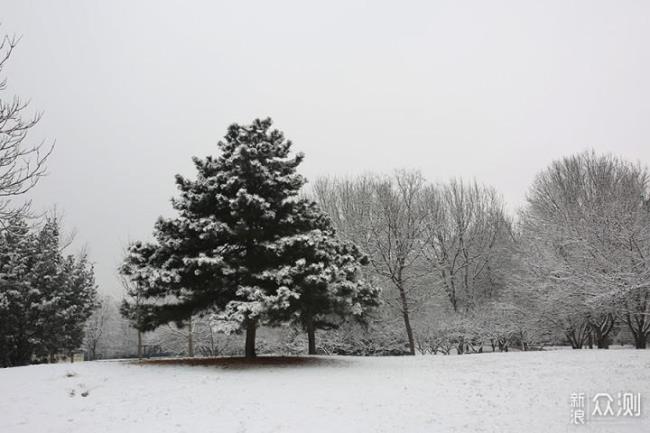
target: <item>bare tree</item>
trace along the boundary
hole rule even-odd
[[[529,241],[529,254],[537,253],[536,264],[539,274],[548,276],[540,280],[548,298],[570,310],[572,317],[580,313],[582,323],[570,325],[569,332],[577,332],[576,345],[580,347],[580,341],[588,330],[598,338],[598,347],[605,347],[607,334],[613,329],[615,313],[627,324],[634,337],[637,348],[644,348],[650,331],[650,207],[648,203],[648,174],[646,168],[609,156],[599,156],[590,151],[557,161],[538,176],[529,194],[529,204],[522,216],[522,228]]]
[[[193,329],[195,337],[194,336],[196,351],[200,356],[218,356],[223,352],[223,348],[219,341],[219,336],[213,325],[208,317],[196,317],[194,321]]]
[[[218,332],[212,325],[210,318],[206,316],[202,317],[198,315],[194,315],[182,324],[178,324],[171,323],[152,332],[152,339],[165,351],[189,357],[200,356],[216,356],[222,354],[224,349],[224,341],[225,337]]]
[[[411,354],[415,354],[415,342],[410,314],[412,307],[412,292],[415,280],[423,276],[421,262],[424,244],[426,212],[422,204],[422,194],[424,187],[424,179],[419,172],[398,171],[394,176],[387,177],[371,176],[360,177],[352,180],[320,179],[315,184],[314,191],[317,199],[323,208],[330,216],[342,236],[350,238],[368,254],[370,261],[376,273],[390,282],[397,292],[397,306],[402,316]]]
[[[43,142],[33,145],[25,145],[29,131],[39,122],[41,116],[38,114],[28,118],[25,113],[29,103],[15,96],[11,98],[2,98],[2,93],[6,90],[7,80],[3,78],[0,82],[0,221],[6,221],[11,215],[27,211],[29,203],[25,204],[17,209],[11,209],[11,199],[25,193],[34,187],[38,181],[45,173],[45,163],[53,149],[53,145],[48,147]],[[18,42],[18,38],[5,35],[0,40],[0,74],[2,73]]]
[[[121,275],[120,280],[125,292],[125,297],[122,301],[120,308],[121,315],[127,319],[132,327],[137,331],[137,355],[140,360],[143,355],[143,335],[145,326],[144,322],[143,301],[144,301],[141,288],[137,283]]]
[[[86,324],[85,333],[84,345],[91,361],[97,359],[97,349],[105,334],[106,322],[108,321],[111,311],[111,305],[114,301],[111,297],[107,296],[100,300],[96,309]]]
[[[427,209],[426,230],[426,257],[444,289],[455,312],[468,312],[483,300],[495,297],[498,287],[502,283],[499,277],[512,245],[511,224],[504,211],[502,201],[494,189],[478,185],[476,182],[469,184],[454,180],[447,184],[427,187],[424,194],[424,203]]]

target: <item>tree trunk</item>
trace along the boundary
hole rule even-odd
[[[142,359],[142,332],[138,330],[137,335],[137,340],[138,338],[137,345],[137,353],[138,359]]]
[[[245,358],[256,358],[255,341],[257,324],[256,320],[252,319],[246,319],[246,330],[245,353]]]
[[[311,355],[315,355],[317,354],[316,349],[315,335],[315,331],[312,327],[312,329],[308,330],[308,353]]]
[[[404,289],[401,284],[398,286],[402,308],[402,313],[407,335],[409,346],[409,355],[415,355],[415,345],[413,333],[410,322],[408,306],[407,300],[406,293]]]
[[[592,334],[596,342],[596,344],[597,348],[602,349],[606,349],[609,347],[608,336],[607,338],[607,333],[603,333],[601,327],[596,325],[592,327]]]
[[[647,345],[647,336],[642,334],[643,335],[635,337],[635,345],[636,349],[646,349]]]
[[[584,324],[585,325],[581,325],[576,329],[571,329],[564,332],[571,345],[573,349],[582,349],[587,341],[587,334],[586,334],[589,330],[588,325]]]
[[[193,336],[192,323],[192,319],[190,316],[189,320],[188,333],[188,356],[190,357],[194,357]]]
[[[216,356],[216,351],[215,347],[214,334],[212,328],[213,327],[209,327],[210,331],[210,356]]]
[[[633,336],[635,341],[635,345],[636,349],[645,349],[647,345],[648,332],[650,331],[650,326],[646,326],[645,316],[640,318],[634,317],[634,318],[628,313],[625,320]]]
[[[596,343],[597,348],[602,349],[609,349],[609,334],[613,328],[615,322],[614,315],[608,314],[600,320],[596,322],[592,322],[591,327],[593,337]]]
[[[308,354],[311,355],[316,355],[315,327],[313,321],[311,317],[309,317],[307,321],[308,346]]]

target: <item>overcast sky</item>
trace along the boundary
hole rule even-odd
[[[245,122],[268,115],[307,157],[301,169],[308,179],[327,174],[341,175],[406,168],[420,169],[432,182],[455,177],[473,178],[498,188],[512,209],[522,204],[533,176],[555,158],[587,149],[615,153],[646,165],[650,160],[650,2],[644,1],[368,1],[113,1],[52,1],[0,0],[0,32],[23,35],[19,46],[5,72],[10,84],[2,98],[15,94],[32,99],[32,107],[45,115],[30,138],[56,140],[56,150],[49,163],[49,176],[30,194],[39,210],[55,206],[64,212],[67,229],[76,228],[78,244],[87,244],[102,292],[121,294],[115,270],[128,240],[149,238],[156,216],[170,213],[174,173],[192,174],[191,157],[216,153],[216,143],[231,122]]]

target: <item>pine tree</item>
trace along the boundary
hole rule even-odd
[[[249,126],[231,125],[223,141],[218,142],[219,157],[193,158],[198,173],[195,181],[179,176],[175,177],[181,196],[171,202],[179,216],[169,219],[159,219],[154,229],[155,243],[135,242],[130,248],[121,271],[136,283],[143,286],[143,297],[148,301],[141,309],[148,330],[170,321],[180,324],[190,316],[217,310],[220,318],[246,331],[246,357],[255,357],[255,333],[259,321],[264,320],[266,311],[285,306],[292,293],[264,274],[286,263],[280,243],[284,238],[310,230],[310,201],[296,197],[306,180],[295,171],[303,158],[302,153],[290,158],[291,143],[277,130],[271,130],[271,119],[256,120]]]
[[[29,228],[21,217],[15,216],[9,222],[0,235],[0,366],[5,367],[30,364],[33,352],[33,339],[38,337],[32,325],[38,322],[38,309],[34,306],[39,302],[40,292],[32,286],[29,276],[33,265],[36,248],[34,236],[29,232]]]
[[[97,293],[94,275],[94,269],[84,252],[78,256],[68,255],[63,262],[60,273],[60,280],[62,284],[59,291],[56,314],[57,321],[60,325],[59,329],[60,335],[58,340],[59,348],[67,352],[72,360],[73,351],[82,345],[84,336],[84,325],[98,306]]]
[[[34,235],[21,217],[14,217],[8,226],[0,234],[0,366],[27,365],[35,358],[51,357],[61,350],[72,351],[81,345],[84,324],[94,308],[96,292],[92,267],[85,256],[62,258],[58,222],[55,217],[46,219],[40,231]]]
[[[37,355],[42,357],[49,355],[51,360],[61,347],[61,341],[63,337],[62,329],[63,325],[59,314],[61,299],[60,292],[65,286],[64,276],[61,272],[63,262],[63,258],[59,249],[60,241],[59,224],[55,217],[48,216],[45,220],[42,228],[35,237],[36,249],[33,258],[33,266],[30,273],[31,284],[39,293],[38,302],[32,307],[38,310],[37,319],[31,325],[35,328],[39,339],[34,339],[34,349]]]

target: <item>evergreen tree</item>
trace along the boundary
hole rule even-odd
[[[35,251],[35,240],[24,220],[16,216],[11,219],[5,228],[0,234],[0,366],[5,367],[28,364],[31,360],[33,352],[33,340],[39,338],[32,325],[39,321],[37,306],[40,298],[40,292],[32,286],[29,276],[33,266]]]
[[[0,363],[3,367],[30,364],[34,357],[41,358],[65,350],[70,352],[80,346],[84,324],[94,308],[96,292],[92,267],[84,255],[78,258],[71,256],[62,258],[59,234],[59,222],[54,218],[48,218],[38,233],[32,233],[24,220],[15,216],[10,223],[0,234]]]
[[[265,319],[265,312],[282,308],[293,294],[265,273],[286,263],[280,243],[285,238],[310,230],[310,201],[296,197],[305,180],[295,171],[303,158],[302,153],[290,158],[291,143],[277,130],[271,130],[271,119],[256,120],[249,126],[231,125],[223,141],[218,142],[220,156],[203,159],[193,158],[198,174],[194,181],[178,175],[175,179],[181,196],[171,202],[179,215],[171,219],[159,219],[154,229],[155,243],[138,242],[131,245],[121,271],[136,283],[143,285],[143,296],[146,302],[141,311],[148,330],[171,321],[180,323],[195,314],[203,314],[216,310],[220,312],[220,318],[246,330],[246,356],[255,357],[255,332],[259,321]]]
[[[39,302],[34,307],[39,310],[36,316],[38,319],[31,324],[37,330],[38,340],[33,341],[37,356],[49,356],[51,360],[61,347],[61,341],[63,337],[62,328],[63,324],[59,312],[61,300],[61,291],[65,286],[65,276],[62,272],[63,257],[60,251],[60,236],[58,220],[54,217],[50,216],[45,219],[43,226],[35,238],[35,250],[33,258],[33,266],[30,273],[31,286],[38,290],[39,296]]]
[[[60,276],[61,285],[57,299],[56,320],[60,324],[59,331],[58,347],[68,353],[72,360],[72,352],[82,346],[84,335],[84,326],[98,305],[93,265],[88,261],[87,254],[83,253],[78,256],[69,255],[65,258],[61,267]]]

